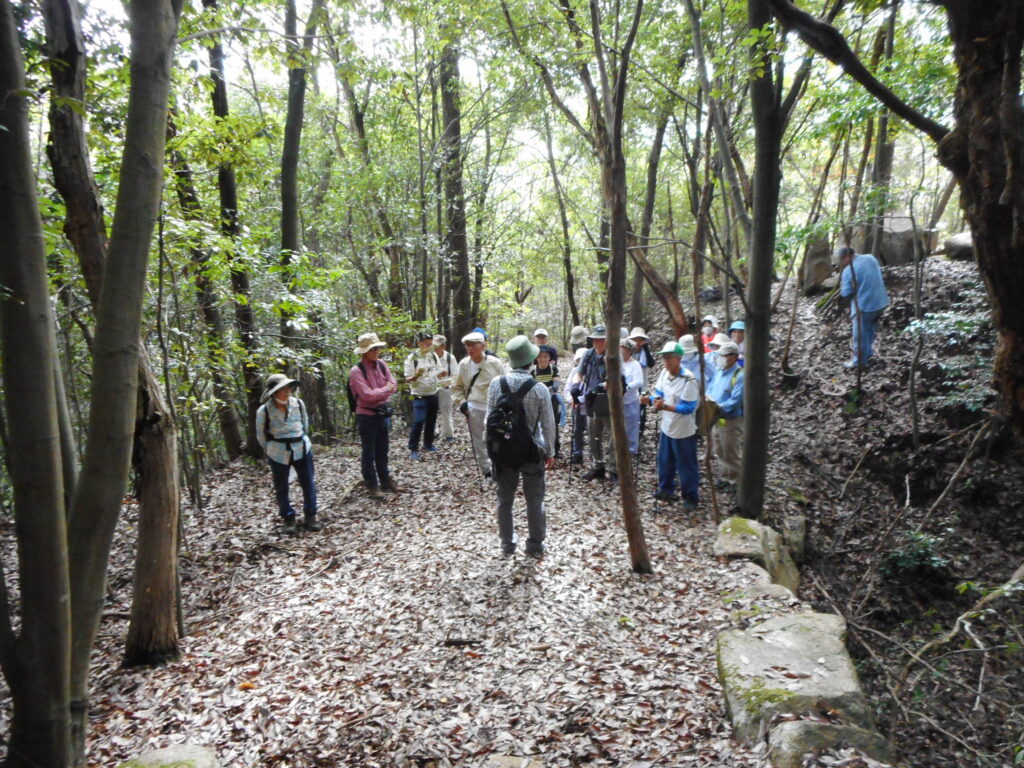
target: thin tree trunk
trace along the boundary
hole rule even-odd
[[[671,111],[671,103],[662,109],[655,127],[655,133],[648,157],[647,170],[647,185],[638,241],[644,257],[648,256],[649,243],[657,195],[658,172],[664,137]],[[643,295],[644,277],[644,270],[637,264],[634,275],[630,312],[631,323],[635,325],[644,325]]]
[[[108,246],[102,205],[90,165],[82,116],[69,105],[84,99],[85,54],[77,5],[66,0],[49,0],[43,6],[54,91],[63,98],[51,100],[50,119],[51,133],[47,151],[54,174],[55,186],[64,198],[66,211],[65,231],[78,257],[92,305],[96,308],[101,293]],[[138,454],[134,463],[140,495],[140,529],[160,531],[157,521],[178,519],[181,494],[177,485],[167,486],[162,478],[177,473],[176,457],[177,443],[175,420],[164,409],[156,409],[135,422],[135,445],[146,442],[148,449]],[[137,400],[141,403],[164,403],[164,397],[140,338]],[[164,550],[161,561],[173,576],[176,569],[176,549],[174,536],[161,541],[150,535],[147,545],[151,551]],[[135,574],[136,588],[141,595],[154,588],[153,579],[169,578],[150,568]],[[171,627],[169,633],[159,635],[160,657],[176,654],[178,638],[175,628]],[[144,607],[132,602],[133,623],[145,625],[150,616]],[[128,652],[135,657],[145,657],[146,648],[132,648],[130,637]],[[164,610],[175,611],[175,594],[170,594],[171,603]]]
[[[549,112],[544,109],[544,122],[548,164],[550,169],[558,207],[562,238],[562,252],[565,281],[566,298],[572,320],[572,326],[580,326],[580,316],[575,297],[575,279],[572,266],[572,249],[569,222],[566,209],[564,193],[558,174],[557,165],[554,155]]]
[[[106,591],[106,568],[113,534],[127,482],[136,414],[134,394],[138,383],[139,341],[148,252],[160,201],[171,67],[181,0],[135,0],[130,7],[131,56],[128,112],[117,200],[108,256],[97,309],[94,348],[94,374],[90,396],[91,408],[85,455],[68,527],[72,622],[71,689],[72,740],[74,764],[85,764],[89,662]]]
[[[230,274],[234,311],[234,325],[243,349],[242,374],[246,392],[246,429],[245,454],[258,459],[263,455],[256,434],[256,413],[260,405],[262,385],[256,363],[258,347],[256,323],[247,268],[237,255],[231,253]],[[220,229],[223,236],[232,243],[236,243],[240,234],[237,183],[233,165],[228,162],[221,162],[218,168],[218,189],[220,204]],[[213,87],[211,94],[214,116],[222,122],[229,117],[229,106],[224,69],[224,53],[220,38],[215,36],[209,49],[210,71]],[[203,0],[204,9],[217,9],[217,0]]]
[[[748,339],[744,370],[744,434],[741,472],[737,501],[741,515],[757,519],[763,510],[770,430],[769,348],[770,332],[770,306],[778,204],[781,180],[780,155],[784,119],[780,101],[781,62],[774,68],[768,47],[761,45],[752,49],[752,66],[756,71],[751,78],[751,101],[755,131],[754,217],[750,247],[746,326]],[[762,29],[772,21],[771,11],[765,0],[748,0],[749,25],[752,30]]]
[[[472,328],[471,283],[466,232],[466,217],[463,181],[460,94],[460,84],[458,67],[459,55],[457,43],[453,41],[446,44],[442,52],[439,68],[439,83],[442,111],[442,167],[446,223],[444,254],[452,261],[453,333],[452,346],[457,358],[466,354],[461,339]]]
[[[870,237],[865,238],[866,250],[876,255],[882,264],[886,263],[881,247],[885,226],[885,217],[890,205],[890,187],[895,141],[889,139],[889,110],[883,107],[878,120],[878,138],[875,144],[875,155],[872,170],[872,183],[875,213],[869,231]],[[884,59],[889,62],[893,55],[894,42],[899,4],[899,0],[892,0],[890,12],[884,27]]]
[[[9,298],[0,302],[0,356],[9,439],[19,440],[19,450],[5,452],[14,496],[15,531],[18,545],[20,632],[15,636],[5,578],[0,571],[0,664],[11,691],[13,710],[4,768],[66,768],[70,761],[69,680],[70,647],[69,576],[61,446],[54,376],[58,359],[34,169],[29,136],[27,91],[16,23],[9,0],[0,0],[0,119],[0,187],[4,192],[0,221],[7,247],[0,263],[0,281]],[[41,376],[25,375],[31,371],[44,372]]]

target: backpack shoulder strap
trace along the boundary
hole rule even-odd
[[[499,379],[499,383],[501,390],[503,394],[509,394],[511,390],[507,380],[507,376],[501,376]]]
[[[538,383],[536,379],[531,378],[523,383],[516,392],[517,397],[521,402],[536,383]],[[503,376],[503,386],[507,386]]]

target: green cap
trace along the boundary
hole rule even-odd
[[[507,343],[505,348],[508,355],[511,367],[516,368],[521,368],[529,365],[534,362],[540,352],[540,348],[529,340],[525,335],[520,335],[513,338]]]

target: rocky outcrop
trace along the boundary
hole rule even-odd
[[[768,738],[771,763],[774,768],[803,768],[806,754],[817,754],[830,749],[855,748],[877,760],[889,763],[894,759],[892,747],[879,733],[854,726],[804,720],[796,720],[782,723],[772,728]]]
[[[221,768],[215,750],[194,745],[182,744],[162,749],[148,752],[120,764],[117,768]]]
[[[809,245],[800,271],[801,288],[805,295],[809,296],[824,290],[827,282],[832,275],[834,269],[831,259],[832,252],[827,239],[818,238]]]
[[[799,585],[799,572],[782,538],[774,529],[749,519],[737,517],[724,520],[719,526],[714,548],[714,555],[728,559],[743,558],[751,560],[764,568],[770,575],[773,583],[782,585],[795,593]]]
[[[975,257],[972,236],[970,232],[963,232],[952,235],[944,241],[944,249],[948,259],[961,261],[974,261]]]

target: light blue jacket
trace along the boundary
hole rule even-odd
[[[742,367],[736,363],[725,369],[717,369],[713,378],[707,390],[706,396],[720,407],[722,416],[728,420],[743,417],[743,397],[744,375]]]
[[[860,311],[867,313],[881,310],[888,306],[889,300],[877,259],[872,254],[859,254],[854,257],[852,264],[852,272],[849,266],[844,268],[841,275],[841,295],[845,298],[851,297],[853,293],[853,273],[856,273],[857,293],[857,302],[851,302],[850,311],[851,315],[855,315],[859,306]]]

